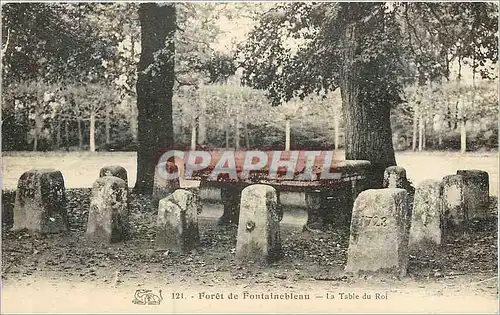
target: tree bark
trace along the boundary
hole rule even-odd
[[[348,3],[343,5],[340,17],[345,19],[344,28],[342,32],[342,59],[340,79],[340,85],[343,104],[343,116],[346,122],[345,131],[345,144],[346,148],[345,159],[350,160],[367,160],[371,162],[372,173],[367,184],[370,188],[378,188],[382,187],[384,171],[386,167],[396,165],[394,150],[392,140],[392,135],[390,119],[390,103],[383,100],[395,92],[387,90],[380,86],[376,87],[363,81],[363,76],[374,71],[384,71],[377,68],[377,63],[367,64],[359,62],[356,57],[360,52],[359,42],[361,33],[360,26],[360,6],[373,6],[377,4]]]
[[[95,112],[93,111],[91,111],[90,116],[90,127],[89,142],[90,152],[95,152]]]
[[[138,127],[137,178],[134,191],[141,194],[151,194],[153,189],[155,168],[158,160],[164,152],[173,148],[174,141],[173,134],[172,109],[173,86],[175,78],[174,69],[175,53],[174,36],[176,28],[176,17],[175,4],[169,3],[141,3],[139,9],[139,17],[141,28],[141,45],[142,49],[138,69],[137,93]]]

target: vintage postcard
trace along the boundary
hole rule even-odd
[[[435,314],[439,313],[498,313],[498,4],[493,2],[250,2],[240,1],[114,2],[6,2],[1,3],[2,126],[1,217],[2,313],[247,313]]]

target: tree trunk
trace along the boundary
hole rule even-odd
[[[109,109],[106,109],[105,124],[105,144],[108,145],[109,145],[111,141],[110,136],[111,131],[110,116]]]
[[[419,149],[417,150],[422,151],[423,147],[423,121],[422,117],[419,117],[418,120],[418,126],[419,126],[418,130],[419,148]]]
[[[372,83],[363,80],[363,76],[374,71],[385,73],[376,62],[369,65],[353,62],[359,53],[359,40],[363,31],[359,29],[363,23],[359,22],[361,8],[371,5],[375,7],[376,3],[365,4],[357,3],[347,3],[342,5],[341,18],[345,19],[344,29],[341,34],[342,40],[342,50],[340,82],[341,93],[343,104],[343,116],[346,122],[345,133],[345,144],[346,148],[345,159],[350,160],[367,160],[371,162],[372,173],[367,185],[372,188],[378,188],[382,187],[384,170],[389,166],[396,165],[394,150],[392,140],[392,135],[390,119],[390,103],[385,101],[388,95],[392,96],[395,92],[384,89],[378,82]]]
[[[59,149],[61,146],[61,121],[60,118],[57,122],[56,139],[56,147]]]
[[[137,142],[138,136],[138,131],[137,112],[137,108],[130,102],[129,101],[130,108],[131,106],[131,111],[129,121],[130,132],[133,140],[135,141],[133,142]]]
[[[334,146],[335,150],[338,150],[339,148],[339,140],[340,136],[339,131],[340,131],[339,120],[338,115],[335,115],[334,118]]]
[[[207,141],[207,137],[206,132],[207,128],[206,126],[205,107],[205,103],[201,101],[200,107],[200,111],[198,119],[198,129],[197,127],[198,134],[197,141],[199,145],[205,145]]]
[[[190,149],[194,151],[195,149],[196,151],[196,122],[193,122],[191,126],[191,144]]]
[[[285,132],[285,151],[290,151],[291,144],[290,133],[290,119],[288,118],[286,119]]]
[[[90,115],[90,127],[89,142],[90,152],[95,152],[95,112],[92,111]]]
[[[414,109],[413,120],[413,127],[412,146],[412,151],[416,151],[417,145],[417,141],[418,123],[418,118],[416,109]]]
[[[65,121],[65,143],[66,151],[69,151],[69,122],[67,118]]]
[[[461,119],[460,122],[461,148],[461,153],[465,153],[467,149],[466,134],[466,123],[465,119]]]
[[[227,123],[225,126],[225,147],[227,151],[229,148],[229,126]]]
[[[136,85],[137,95],[138,123],[137,180],[135,186],[135,192],[142,194],[151,194],[153,189],[155,168],[158,160],[164,152],[173,148],[174,140],[173,136],[172,105],[173,88],[175,76],[174,72],[175,56],[174,36],[176,28],[176,16],[175,5],[171,3],[141,3],[139,9],[139,17],[141,28],[141,45],[142,49],[138,69],[138,80]]]
[[[248,127],[248,123],[246,119],[245,120],[244,126],[245,140],[245,146],[247,150],[250,150],[250,143]]]
[[[77,117],[78,136],[78,144],[80,150],[81,150],[83,146],[83,138],[81,122],[81,118],[79,117]]]
[[[240,114],[238,113],[237,112],[235,119],[235,138],[234,136],[235,149],[237,152],[240,148],[240,131],[239,127],[240,123],[239,122],[240,118]]]

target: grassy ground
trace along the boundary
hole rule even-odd
[[[50,167],[62,170],[66,181],[71,232],[65,234],[41,237],[23,232],[12,232],[2,228],[2,312],[129,312],[152,313],[183,312],[303,312],[379,312],[460,313],[483,312],[494,313],[498,310],[497,269],[497,214],[495,202],[491,206],[492,218],[482,222],[474,222],[473,231],[469,236],[455,235],[449,239],[443,248],[411,253],[408,277],[401,279],[379,276],[354,276],[343,271],[347,259],[348,227],[343,227],[320,234],[302,233],[302,225],[306,218],[304,208],[287,208],[281,225],[284,256],[282,260],[267,267],[256,266],[250,262],[238,263],[235,258],[236,227],[221,228],[216,226],[216,218],[222,214],[222,206],[217,203],[205,203],[200,219],[201,244],[197,250],[181,255],[155,251],[154,242],[155,211],[148,209],[149,199],[132,195],[131,216],[133,231],[132,238],[126,242],[110,245],[97,245],[86,242],[84,236],[90,193],[89,188],[97,177],[100,167],[109,164],[123,165],[128,169],[131,184],[135,179],[135,154],[128,153],[64,154],[51,153],[43,155],[20,154],[3,157],[3,187],[14,187],[22,171],[36,167]],[[490,173],[490,185],[493,195],[497,189],[497,155],[453,154],[413,154],[403,153],[397,155],[398,163],[407,169],[409,177],[415,182],[428,178],[439,178],[460,168],[484,169]],[[242,294],[246,291],[252,294],[290,292],[310,295],[310,300],[260,300],[242,299]],[[140,306],[132,303],[135,289],[151,289],[157,294],[162,290],[164,300],[159,306]],[[217,300],[199,296],[202,292],[209,294],[221,293],[225,298]],[[239,294],[240,299],[236,301],[228,299],[230,293]],[[352,299],[341,299],[340,293],[351,293]],[[365,293],[373,297],[369,300],[361,298]],[[375,299],[377,292],[380,297],[387,295],[387,299]],[[181,299],[176,293],[184,293]]]

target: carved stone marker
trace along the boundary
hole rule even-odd
[[[418,185],[416,189],[413,207],[410,234],[409,246],[413,249],[424,249],[429,246],[441,245],[445,234],[445,228],[443,216],[443,212],[442,185],[440,181],[434,180],[425,180]]]
[[[163,177],[158,171],[158,167],[156,167],[154,176],[153,195],[152,193],[153,205],[155,207],[157,207],[160,200],[163,199],[172,193],[177,189],[180,188],[180,182],[179,177],[172,179],[168,179]],[[167,161],[166,171],[171,174],[175,173],[179,173],[178,167],[173,163]]]
[[[446,224],[451,230],[462,231],[467,227],[469,222],[467,208],[465,204],[465,183],[463,177],[460,175],[449,175],[442,178],[443,192],[443,213]]]
[[[403,189],[395,188],[387,188],[385,189],[370,189],[360,193],[354,203],[351,225],[351,232],[348,251],[348,258],[345,270],[349,272],[385,272],[394,274],[401,277],[406,275],[409,256],[408,251],[409,225],[410,215],[407,192]]]
[[[407,178],[406,171],[404,168],[397,166],[390,166],[385,169],[384,176],[383,187],[386,188],[401,188],[405,189],[407,185]]]
[[[69,227],[66,209],[66,200],[64,180],[61,172],[53,169],[42,169],[38,170],[34,169],[26,172],[19,178],[14,207],[14,219],[13,230],[20,230],[25,228],[31,231],[44,234],[49,233],[57,233],[67,231]]]
[[[111,166],[106,166],[100,169],[99,177],[109,176],[113,176],[117,177],[121,179],[126,183],[128,188],[128,181],[127,172],[125,168],[121,166],[115,165],[109,165]]]
[[[489,175],[487,172],[479,170],[458,170],[456,175],[461,175],[464,180],[464,201],[470,219],[477,218],[485,218],[489,216]]]
[[[93,185],[86,233],[86,237],[92,241],[107,243],[114,243],[125,239],[129,234],[128,188],[124,180],[114,176],[105,176],[99,178]]]
[[[276,190],[272,187],[267,185],[258,184],[251,185],[243,189],[241,197],[241,204],[237,238],[236,257],[241,261],[251,261],[258,262],[262,264],[268,264],[281,258],[281,243],[279,222],[281,221],[283,213],[277,201]]]
[[[169,250],[173,252],[187,252],[199,245],[198,215],[202,210],[201,202],[199,194],[196,190],[177,189],[165,198],[159,201],[157,225],[156,245],[158,249],[165,250]]]

